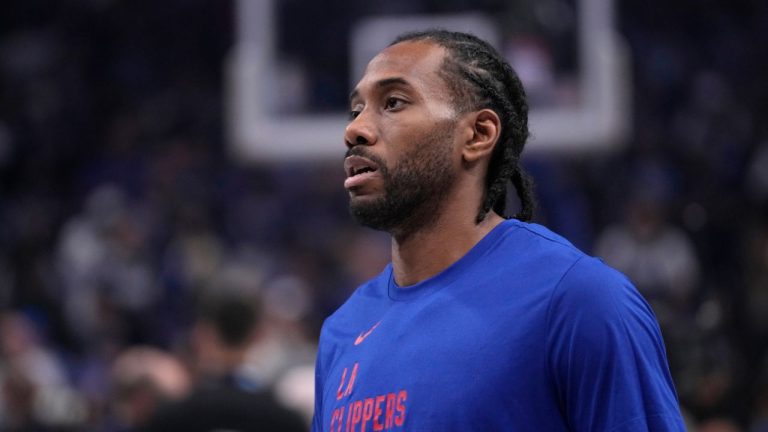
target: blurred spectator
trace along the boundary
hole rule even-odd
[[[696,430],[698,432],[741,432],[742,430],[732,419],[724,418],[712,418],[714,419],[709,419],[701,423]]]
[[[39,429],[45,430],[48,429],[41,425],[34,412],[34,402],[37,390],[34,384],[22,373],[11,368],[6,368],[2,382],[3,414],[0,418],[2,419],[3,430],[16,431],[34,430]]]
[[[303,419],[279,404],[268,389],[244,374],[241,369],[245,362],[248,349],[255,338],[259,316],[254,301],[246,297],[235,297],[230,294],[219,294],[202,299],[199,315],[192,331],[192,340],[197,378],[196,388],[190,396],[176,403],[170,403],[157,412],[144,426],[141,430],[162,432],[182,431],[187,432],[219,430],[258,431],[302,431],[306,429]]]
[[[307,282],[295,275],[285,275],[276,278],[265,284],[260,296],[263,306],[264,315],[258,338],[248,351],[244,372],[274,389],[281,402],[302,413],[309,423],[314,407],[314,362],[316,354],[316,343],[314,335],[307,331],[306,321],[312,305]],[[309,369],[311,374],[305,373]]]
[[[668,222],[665,210],[657,198],[642,196],[635,196],[630,198],[627,208],[625,218],[620,224],[608,227],[598,236],[595,252],[608,263],[626,274],[649,300],[660,300],[685,307],[699,278],[699,265],[692,242],[684,232]]]
[[[130,431],[145,423],[163,405],[182,398],[189,394],[191,387],[191,379],[188,372],[182,363],[170,354],[155,348],[138,346],[127,349],[118,355],[112,367],[112,406],[113,424],[107,424],[104,428],[117,431]]]
[[[21,313],[2,313],[0,317],[0,373],[0,387],[2,387],[2,397],[0,401],[0,430],[15,431],[42,431],[76,430],[86,423],[88,412],[84,399],[72,389],[68,382],[60,362],[52,352],[45,346],[33,321]]]
[[[86,346],[97,346],[104,343],[125,343],[142,340],[134,334],[150,332],[145,315],[153,308],[159,297],[152,275],[152,270],[147,260],[145,239],[146,235],[136,216],[122,191],[111,185],[104,185],[95,189],[88,197],[83,212],[70,219],[64,226],[58,249],[57,266],[62,279],[64,310],[69,325],[78,340]]]

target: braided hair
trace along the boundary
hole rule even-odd
[[[524,221],[532,220],[535,204],[532,179],[523,169],[520,163],[520,156],[528,136],[528,108],[525,92],[516,72],[512,68],[490,44],[471,34],[438,29],[401,34],[390,45],[411,41],[427,41],[435,43],[446,49],[447,54],[440,74],[450,89],[455,107],[459,113],[488,108],[494,111],[500,118],[502,124],[500,137],[492,153],[485,181],[485,194],[476,220],[479,224],[491,210],[503,216],[506,206],[507,183],[511,181],[515,188],[522,207],[514,218]]]

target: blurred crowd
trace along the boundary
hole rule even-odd
[[[233,2],[217,0],[120,1],[116,0],[27,0],[4,2],[0,16],[0,431],[133,431],[170,403],[181,401],[209,383],[211,374],[227,377],[238,389],[262,391],[307,424],[312,411],[314,355],[320,324],[360,282],[379,272],[388,260],[388,237],[353,226],[348,216],[342,182],[340,130],[339,160],[271,164],[233,160],[225,144],[223,60],[234,41]],[[524,162],[535,178],[540,205],[537,220],[626,273],[650,301],[661,323],[680,400],[691,430],[768,432],[768,122],[768,52],[768,3],[757,0],[652,2],[617,2],[618,27],[632,55],[633,133],[616,151],[601,154],[529,156]],[[288,52],[306,50],[307,109],[342,109],[347,92],[346,37],[354,17],[370,13],[413,13],[508,9],[505,1],[395,1],[371,11],[345,0],[311,3],[287,0],[280,2],[281,47]],[[253,307],[244,350],[224,351],[206,325],[219,295]],[[548,20],[544,12],[529,18],[551,35],[541,46],[558,60],[557,33],[568,31],[568,20]],[[537,2],[565,14],[573,2],[544,0]],[[312,26],[319,5],[329,9],[327,26]]]

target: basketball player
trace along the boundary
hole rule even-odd
[[[392,262],[378,276],[361,286],[323,325],[316,371],[316,408],[312,430],[333,432],[398,430],[421,431],[673,431],[684,430],[659,328],[651,309],[623,275],[579,251],[566,240],[530,220],[533,210],[531,183],[520,165],[520,155],[528,136],[526,98],[517,74],[489,44],[471,35],[438,30],[403,35],[371,61],[351,96],[351,118],[344,135],[347,151],[344,164],[351,214],[362,224],[391,234]],[[521,211],[511,219],[504,219],[506,188],[511,182],[521,201]]]

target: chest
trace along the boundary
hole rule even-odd
[[[361,302],[355,309],[358,313],[335,322],[326,330],[325,337],[331,339],[332,350],[324,362],[323,410],[325,423],[331,431],[344,430],[457,430],[471,428],[493,428],[513,415],[518,417],[532,415],[528,407],[534,399],[545,397],[546,365],[545,357],[546,299],[534,296],[489,298],[477,293],[466,296],[460,292],[409,302]]]

